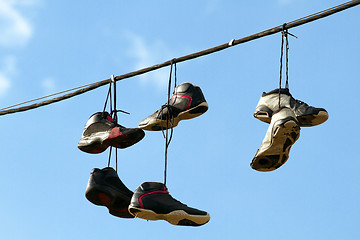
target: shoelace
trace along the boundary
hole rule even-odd
[[[161,124],[161,131],[163,135],[163,136],[166,140],[166,148],[168,147],[172,139],[173,133],[174,120],[174,116],[173,111],[174,107],[170,105],[166,104],[164,104],[159,111],[158,114],[157,118],[160,119],[161,114],[163,113],[164,109],[167,109],[166,119],[168,127],[167,125],[165,129]],[[170,128],[170,135],[168,139],[167,139],[166,135],[166,131]],[[167,152],[167,149],[166,150]]]
[[[174,110],[173,112],[174,107],[171,105],[165,104],[161,106],[160,110],[159,110],[157,115],[157,119],[162,119],[161,116],[163,113],[164,109],[165,109],[169,110],[167,112],[167,117],[168,119],[168,116],[170,121],[174,119],[174,113],[173,115]]]
[[[173,135],[174,119],[173,108],[170,104],[170,91],[171,87],[172,71],[174,65],[175,71],[175,89],[176,87],[177,78],[176,75],[176,59],[172,59],[171,63],[168,88],[168,95],[167,102],[164,108],[164,104],[162,107],[159,112],[159,114],[162,113],[165,108],[167,109],[166,121],[166,125],[165,134],[162,126],[162,133],[164,137],[165,141],[165,156],[164,177],[164,185],[166,185],[167,173],[167,164],[168,160],[167,155],[169,145],[171,141]],[[170,134],[170,138],[168,133],[169,125],[171,126]]]

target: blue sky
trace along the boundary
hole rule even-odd
[[[147,221],[140,219],[120,219],[109,214],[106,208],[93,205],[85,199],[84,193],[91,169],[107,166],[108,151],[97,155],[90,155],[76,149],[85,123],[92,114],[102,110],[107,90],[106,86],[76,97],[31,111],[1,116],[1,156],[0,239],[18,240],[67,239],[123,239],[127,238],[174,239],[320,239],[359,239],[360,192],[358,144],[358,120],[360,116],[356,104],[359,93],[360,11],[358,6],[323,19],[289,30],[299,38],[290,38],[289,72],[290,76],[290,90],[294,97],[314,106],[327,108],[329,120],[320,126],[301,129],[301,136],[291,149],[289,161],[276,171],[265,173],[252,170],[249,165],[265,135],[268,125],[254,118],[253,113],[262,92],[275,89],[278,85],[281,35],[277,34],[246,43],[214,54],[178,64],[178,83],[191,82],[201,87],[209,106],[208,112],[197,118],[181,122],[175,130],[169,150],[168,176],[167,185],[172,196],[190,206],[210,212],[211,222],[197,228],[173,226],[164,221]],[[0,0],[0,108],[51,93],[109,78],[111,74],[119,75],[256,33],[342,3],[342,1],[281,0],[259,1],[221,1],[217,0],[181,1],[94,1]],[[118,107],[132,114],[119,116],[119,123],[127,127],[136,127],[138,123],[166,102],[169,67],[117,83]],[[145,138],[135,146],[119,151],[119,177],[133,191],[144,181],[163,181],[164,141],[161,132],[146,132]]]

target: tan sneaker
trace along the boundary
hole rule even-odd
[[[267,93],[263,93],[255,110],[254,117],[264,122],[270,123],[273,113],[279,110],[279,108],[285,107],[289,108],[293,110],[299,123],[300,127],[306,127],[315,126],[323,123],[328,119],[328,115],[327,111],[323,108],[318,108],[310,106],[304,102],[294,99],[287,88],[282,88],[280,91],[280,107],[279,104],[279,88]]]
[[[272,171],[278,168],[284,164],[289,157],[289,153],[292,146],[297,140],[300,135],[300,128],[297,120],[293,111],[289,108],[282,108],[277,112],[273,114],[270,124],[265,137],[261,145],[252,161],[250,165],[254,169],[258,171]]]

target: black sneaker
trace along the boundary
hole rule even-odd
[[[210,215],[206,212],[191,208],[172,198],[164,184],[155,182],[144,182],[136,189],[130,203],[129,209],[130,213],[137,217],[148,220],[165,220],[174,225],[189,226],[199,226],[207,223],[210,219]]]
[[[167,128],[167,118],[171,120],[168,128],[176,127],[181,120],[189,119],[194,118],[203,114],[208,110],[208,105],[200,88],[190,83],[183,83],[175,87],[172,97],[169,102],[169,106],[166,104],[154,113],[143,120],[139,124],[139,128],[146,130],[155,131],[159,131]]]
[[[82,136],[78,144],[78,148],[83,151],[89,153],[100,153],[106,150],[110,146],[118,148],[126,148],[140,141],[145,135],[144,131],[138,128],[126,128],[118,124],[116,124],[109,114],[110,113],[104,112],[99,112],[92,115],[89,119],[85,126]]]
[[[323,108],[318,108],[310,106],[304,102],[294,99],[287,88],[282,88],[280,92],[280,108],[285,107],[289,108],[293,110],[295,114],[300,126],[305,127],[315,126],[320,124],[324,122],[328,119],[328,115],[327,111]],[[276,89],[267,93],[263,93],[255,110],[254,117],[260,120],[265,122],[270,123],[273,113],[279,110],[279,89]]]
[[[107,207],[110,214],[122,218],[133,218],[133,216],[129,213],[128,208],[133,192],[128,189],[122,182],[119,178],[115,170],[111,167],[107,167],[103,169],[94,168],[91,173],[85,193],[86,198],[92,203],[96,205],[103,206]]]

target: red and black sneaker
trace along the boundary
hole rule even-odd
[[[94,168],[91,173],[85,193],[86,198],[92,203],[96,205],[103,206],[107,207],[110,214],[122,218],[133,218],[133,216],[129,213],[128,208],[133,192],[128,189],[122,182],[119,178],[115,170],[111,167],[107,167],[103,169]]]
[[[78,144],[78,148],[83,151],[89,153],[100,153],[106,150],[110,146],[118,148],[126,148],[133,145],[141,140],[145,135],[144,131],[138,128],[126,128],[114,122],[109,113],[105,112],[99,112],[92,115],[89,119],[86,124],[80,140]]]
[[[208,110],[208,105],[202,92],[200,87],[194,85],[190,83],[186,82],[179,85],[175,87],[172,97],[169,101],[169,104],[165,104],[158,110],[143,120],[139,124],[139,128],[146,130],[155,131],[159,131],[163,130],[167,128],[172,128],[176,127],[181,120],[191,119],[200,116]],[[169,123],[167,123],[167,119],[169,119]]]
[[[144,182],[135,190],[129,206],[129,212],[136,217],[148,220],[165,220],[174,225],[189,226],[200,226],[206,224],[210,219],[210,215],[206,212],[190,207],[174,199],[169,193],[165,185],[157,182]]]

